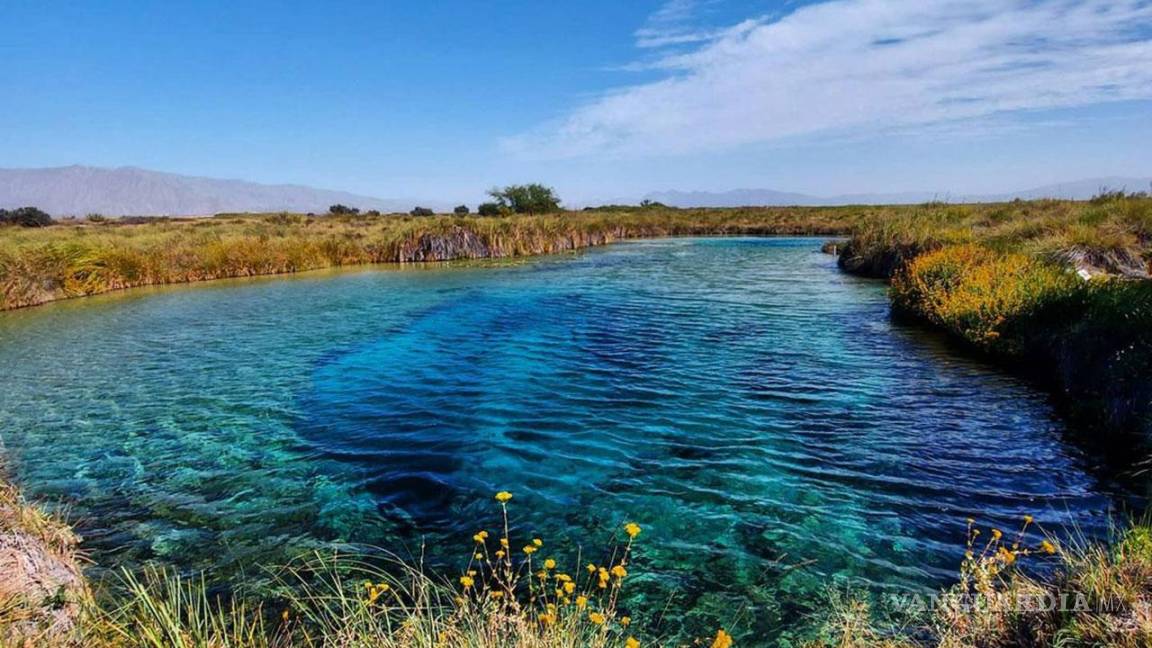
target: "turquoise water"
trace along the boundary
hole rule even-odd
[[[883,284],[844,276],[811,239],[688,239],[638,242],[504,266],[346,272],[127,293],[0,314],[0,436],[17,478],[33,496],[67,502],[101,567],[154,560],[228,576],[338,539],[418,553],[423,539],[434,562],[465,556],[472,532],[495,521],[491,493],[511,489],[518,530],[546,536],[550,546],[602,543],[627,519],[645,527],[631,585],[639,613],[673,603],[659,630],[669,634],[724,623],[767,638],[795,626],[828,584],[844,579],[879,589],[936,587],[954,577],[968,515],[1011,529],[1026,512],[1051,527],[1101,533],[1120,490],[1089,457],[1063,440],[1065,430],[1044,396],[1023,383],[958,355],[930,334],[890,322]]]

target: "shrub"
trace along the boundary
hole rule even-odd
[[[921,316],[981,348],[1004,346],[1001,336],[1005,323],[1025,317],[1041,305],[1066,295],[1077,288],[1080,279],[1051,265],[1021,254],[1002,254],[976,244],[948,246],[915,258],[893,277],[891,289],[894,307]]]
[[[51,225],[53,221],[50,215],[43,211],[35,207],[28,206],[19,208],[12,210],[6,210],[0,209],[0,224],[9,224],[27,227],[42,227]]]
[[[336,204],[329,207],[329,213],[333,215],[355,215],[359,213],[359,209],[357,208],[349,207],[342,204]]]
[[[524,185],[510,185],[501,189],[495,188],[488,192],[498,205],[517,213],[538,214],[558,211],[560,201],[552,188],[536,183]]]
[[[366,212],[365,215],[371,217],[377,217],[381,216],[381,212],[377,210],[373,209]]]
[[[434,216],[435,212],[431,209],[423,207],[417,206],[411,210],[410,215],[418,217],[425,216]]]
[[[498,203],[492,202],[487,202],[479,205],[477,212],[480,216],[498,216],[502,215],[506,212]]]
[[[457,215],[467,215],[471,212],[467,205],[460,205],[454,208],[453,213]]]
[[[86,221],[94,223],[102,223],[107,221],[107,218],[101,214],[97,213],[91,213],[86,216]]]

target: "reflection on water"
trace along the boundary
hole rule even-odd
[[[836,576],[885,588],[938,586],[953,574],[969,514],[1011,528],[1022,514],[1096,534],[1104,528],[1116,487],[1095,479],[1089,461],[1066,443],[1044,397],[1021,383],[951,353],[922,333],[889,323],[883,285],[838,274],[815,241],[800,239],[709,239],[639,242],[501,268],[349,273],[161,291],[0,314],[0,433],[18,476],[33,495],[70,501],[97,560],[105,566],[151,559],[226,573],[334,540],[413,548],[424,538],[435,561],[459,557],[478,522],[492,519],[491,493],[501,487],[516,491],[514,513],[522,529],[573,542],[599,543],[624,519],[635,519],[647,528],[636,563],[633,602],[696,610],[665,625],[711,623],[750,601],[757,611],[748,622],[770,635],[790,626]]]

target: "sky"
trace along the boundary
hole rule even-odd
[[[0,84],[6,96],[0,115],[0,167],[135,166],[169,172],[341,189],[381,197],[476,201],[493,185],[537,181],[552,185],[569,204],[635,199],[651,191],[765,188],[825,195],[865,192],[932,191],[948,194],[1010,191],[1083,178],[1152,175],[1152,0],[585,0],[581,2],[442,0],[438,2],[203,0],[192,2],[0,0]]]

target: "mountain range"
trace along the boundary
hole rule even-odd
[[[326,212],[329,206],[340,203],[365,210],[374,209],[385,212],[409,211],[416,204],[413,200],[387,199],[291,184],[271,185],[244,181],[180,175],[130,167],[107,168],[78,166],[29,169],[0,169],[0,208],[36,206],[54,215],[82,215],[97,213],[109,216],[142,215],[156,216],[209,215],[221,212]],[[451,206],[432,204],[425,206],[446,208]]]
[[[944,191],[929,192],[877,193],[848,194],[821,196],[764,189],[739,189],[725,192],[681,191],[674,190],[648,193],[645,199],[678,207],[780,206],[786,205],[815,206],[864,204],[913,204],[934,201],[957,203],[1002,202],[1018,198],[1023,199],[1056,198],[1081,200],[1090,198],[1104,190],[1148,191],[1152,185],[1152,178],[1122,177],[1102,177],[1049,185],[1019,191],[993,194],[955,194]]]
[[[207,215],[223,212],[323,212],[336,203],[383,212],[407,212],[417,204],[445,212],[455,203],[439,200],[381,198],[291,184],[273,185],[243,181],[172,174],[133,167],[107,168],[75,165],[66,167],[27,169],[0,169],[0,208],[35,206],[57,216],[97,213],[109,216],[140,215],[164,216]],[[823,196],[763,189],[740,189],[722,192],[690,191],[665,191],[649,193],[643,198],[677,207],[708,207],[922,203],[935,200],[950,202],[997,202],[1015,199],[1053,198],[1088,199],[1104,188],[1146,192],[1152,183],[1148,178],[1126,177],[1101,177],[1039,187],[1021,191],[996,194],[958,195],[945,192],[866,193]],[[610,202],[637,203],[638,198]]]

